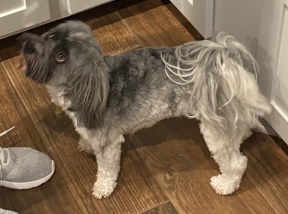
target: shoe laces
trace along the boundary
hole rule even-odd
[[[14,126],[9,129],[1,133],[0,132],[0,137],[4,136],[6,134],[15,128],[15,126]]]

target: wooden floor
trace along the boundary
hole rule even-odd
[[[209,184],[210,177],[218,173],[218,168],[206,147],[198,127],[197,121],[185,119],[176,119],[166,120],[149,129],[142,130],[134,135],[126,136],[126,142],[123,147],[121,171],[117,188],[110,198],[97,201],[92,195],[92,187],[96,179],[97,168],[94,157],[88,156],[78,151],[77,146],[78,136],[75,132],[71,123],[65,115],[56,116],[55,111],[55,106],[51,104],[45,88],[34,83],[24,77],[23,72],[18,68],[19,60],[15,37],[0,40],[0,133],[12,126],[16,126],[15,130],[1,138],[1,147],[16,146],[27,146],[35,148],[50,155],[56,161],[56,173],[50,181],[39,187],[33,189],[20,191],[8,189],[0,187],[0,207],[16,211],[22,214],[58,214],[114,213],[118,214],[139,213],[152,214],[161,213],[165,214],[184,213],[258,213],[274,213],[281,214],[288,213],[288,157],[269,135],[255,134],[244,143],[243,151],[248,157],[249,161],[248,168],[239,190],[231,196],[218,196]],[[95,36],[102,46],[105,54],[113,55],[129,50],[149,46],[172,46],[202,38],[169,2],[157,0],[137,1],[122,1],[113,2],[75,16],[69,19],[80,19],[88,23],[93,29]],[[56,22],[34,30],[40,33],[60,22]]]

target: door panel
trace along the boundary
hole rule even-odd
[[[269,123],[288,145],[288,70],[288,62],[287,58],[288,52],[288,17],[287,0],[277,0],[279,1],[264,0],[261,22],[259,38],[257,59],[260,67],[260,72],[258,81],[261,91],[264,93],[271,103],[273,107],[272,113],[265,118]]]
[[[105,3],[110,1],[112,0],[66,0],[66,4],[68,13],[70,14],[74,14],[81,11],[97,6]]]
[[[288,62],[287,58],[288,54],[288,12],[287,7],[284,7],[283,22],[281,37],[279,56],[278,67],[273,84],[272,95],[272,104],[282,116],[283,117],[288,121],[288,67]]]
[[[18,0],[2,0],[0,3],[0,18],[18,12],[26,9],[26,4],[25,0],[20,1]]]
[[[0,39],[18,31],[22,31],[29,27],[34,26],[49,20],[50,18],[49,0],[43,0],[39,1],[33,0],[0,0]]]

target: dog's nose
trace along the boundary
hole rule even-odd
[[[29,54],[31,54],[35,52],[35,48],[32,42],[28,41],[27,41],[24,46],[24,53]]]

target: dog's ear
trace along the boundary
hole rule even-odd
[[[106,65],[102,56],[98,56],[94,61],[90,61],[82,64],[84,65],[77,69],[79,70],[73,72],[68,78],[67,83],[67,87],[65,93],[65,97],[69,99],[71,103],[70,107],[75,113],[77,117],[77,121],[80,126],[84,125],[85,127],[90,129],[94,128],[101,123],[102,119],[103,112],[106,106],[109,90],[109,78],[108,69]],[[97,54],[101,55],[100,53]]]

